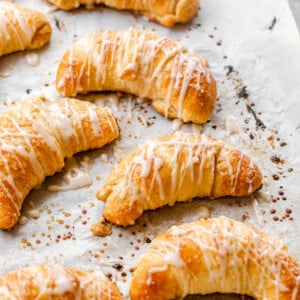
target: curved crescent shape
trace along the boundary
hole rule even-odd
[[[131,10],[142,13],[146,17],[150,20],[157,22],[165,26],[170,27],[177,23],[185,23],[190,21],[196,16],[199,9],[199,0],[171,0],[167,1],[155,0],[126,0],[128,1],[120,0],[48,0],[57,6],[62,9],[67,10],[71,10],[77,8],[82,5],[90,6],[94,4],[103,4],[110,7],[122,10]]]
[[[174,226],[158,237],[153,240],[149,247],[139,260],[131,282],[130,291],[131,300],[143,300],[150,299],[161,300],[182,299],[189,294],[231,293],[244,294],[251,296],[259,300],[300,300],[300,268],[298,262],[289,254],[286,246],[281,241],[273,239],[254,227],[225,217],[207,219],[179,226]]]
[[[122,298],[115,284],[107,280],[102,279],[97,276],[94,273],[84,272],[70,268],[63,267],[58,265],[41,265],[34,265],[8,273],[4,277],[0,278],[0,298],[4,300],[7,299],[21,300],[30,299],[67,300],[81,299],[82,300],[121,300]]]
[[[59,65],[56,80],[56,85],[58,92],[66,96],[74,96],[80,93],[87,93],[91,91],[121,91],[137,95],[142,98],[149,98],[152,102],[152,106],[160,113],[170,118],[179,118],[186,122],[205,123],[213,111],[216,99],[216,82],[207,67],[205,59],[198,54],[192,54],[180,44],[166,37],[162,37],[156,31],[145,31],[132,28],[126,31],[107,31],[90,35],[78,41],[65,53]]]
[[[226,196],[248,196],[262,185],[262,175],[258,167],[252,163],[249,157],[220,140],[192,133],[175,132],[166,136],[149,141],[123,159],[114,167],[101,188],[97,191],[97,198],[106,201],[103,215],[109,222],[123,226],[132,225],[135,221],[145,210],[154,209],[167,205],[171,206],[178,202],[185,202],[197,197],[209,197],[214,198]]]
[[[52,30],[49,22],[46,18],[44,14],[12,3],[0,1],[0,36],[1,40],[0,47],[0,56],[14,52],[23,50],[40,48],[49,42]]]
[[[42,183],[46,176],[50,176],[62,169],[64,165],[64,159],[69,157],[78,152],[101,147],[117,138],[119,133],[115,119],[107,108],[100,108],[91,103],[73,99],[65,99],[52,102],[48,102],[43,99],[37,98],[22,102],[0,114],[0,229],[6,229],[15,225],[19,218],[21,206],[26,196],[32,188]]]

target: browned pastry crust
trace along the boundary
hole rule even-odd
[[[177,23],[184,23],[188,22],[194,18],[197,14],[199,7],[199,0],[172,0],[168,1],[154,0],[48,0],[52,3],[56,5],[60,8],[66,10],[71,10],[77,8],[81,5],[89,6],[95,4],[103,4],[109,7],[116,8],[122,10],[131,10],[142,13],[146,17],[150,20],[157,22],[165,26],[170,27]]]
[[[32,188],[43,182],[46,176],[52,175],[62,169],[64,165],[64,159],[69,157],[78,152],[101,147],[118,137],[118,128],[114,118],[108,109],[97,107],[92,103],[71,99],[65,99],[54,102],[48,102],[43,99],[37,98],[22,102],[0,114],[0,229],[6,229],[15,225],[18,220],[23,200]]]
[[[249,295],[259,300],[300,300],[300,268],[298,263],[288,251],[286,246],[282,241],[274,239],[252,226],[224,217],[203,220],[196,222],[173,227],[153,240],[149,247],[139,260],[131,282],[130,292],[131,300],[146,300],[150,299],[161,300],[182,299],[189,294],[232,293]]]
[[[124,226],[131,225],[145,210],[154,209],[167,205],[172,206],[176,202],[185,202],[197,197],[207,197],[214,198],[226,196],[248,196],[262,185],[262,175],[258,167],[244,154],[238,150],[217,139],[191,133],[176,132],[166,136],[149,141],[123,159],[114,167],[101,188],[97,192],[97,198],[106,201],[103,217],[112,223]]]
[[[160,113],[170,118],[179,118],[186,122],[205,123],[213,111],[216,99],[216,82],[206,66],[206,60],[198,54],[192,54],[179,43],[161,35],[154,31],[137,30],[133,28],[126,31],[106,31],[90,35],[78,41],[65,53],[59,65],[56,80],[56,85],[58,92],[66,96],[74,96],[80,93],[84,94],[93,91],[121,91],[134,94],[142,98],[149,98],[153,107]]]
[[[0,3],[0,36],[1,40],[0,47],[0,56],[10,53],[22,50],[40,48],[49,42],[51,35],[51,27],[49,22],[46,18],[44,14],[31,9],[25,8],[19,5],[4,1]]]
[[[3,300],[28,300],[37,299],[60,300],[75,300],[79,299],[84,300],[121,300],[122,298],[115,284],[107,280],[101,279],[95,274],[88,272],[83,272],[72,268],[68,268],[57,265],[41,265],[34,265],[15,271],[9,273],[0,279],[0,298]]]

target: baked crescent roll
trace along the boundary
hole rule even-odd
[[[51,35],[51,27],[49,22],[46,18],[44,14],[9,2],[1,1],[0,4],[0,56],[17,51],[28,49],[35,49],[40,48],[49,42]]]
[[[106,31],[89,35],[75,43],[64,55],[59,64],[56,80],[56,85],[58,92],[66,96],[74,96],[80,93],[84,94],[93,91],[121,91],[137,95],[142,98],[149,98],[152,102],[152,106],[160,113],[170,118],[179,118],[186,122],[204,123],[208,120],[214,108],[216,97],[216,82],[206,66],[206,60],[198,54],[189,53],[181,44],[166,37],[160,36],[157,32],[141,30],[131,28],[126,31]]]
[[[6,229],[15,225],[18,220],[23,200],[32,188],[42,183],[46,176],[52,175],[62,169],[64,165],[64,159],[69,157],[78,152],[101,147],[118,137],[118,128],[115,120],[108,108],[100,108],[91,103],[73,99],[65,99],[54,102],[47,102],[40,98],[36,98],[17,104],[4,112],[0,113],[0,229]]]
[[[91,272],[83,272],[78,270],[57,265],[34,265],[15,271],[9,273],[0,279],[0,298],[3,300],[28,300],[32,299],[65,300],[73,300],[77,299],[86,300],[121,300],[122,298],[115,284],[107,280],[99,278],[97,275]]]
[[[234,293],[248,295],[260,300],[300,300],[300,268],[295,258],[290,255],[285,244],[268,236],[254,227],[225,217],[210,219],[203,219],[196,222],[173,227],[153,240],[147,250],[140,258],[132,279],[130,289],[131,300],[143,300],[150,299],[161,300],[182,299],[189,294]]]
[[[177,23],[184,23],[188,22],[193,19],[196,15],[198,11],[199,7],[199,0],[173,0],[169,1],[153,0],[126,0],[128,1],[120,0],[48,0],[52,3],[56,5],[60,8],[66,10],[71,10],[77,8],[81,5],[89,6],[95,4],[103,4],[109,7],[116,8],[122,10],[131,10],[142,13],[148,19],[159,23],[165,26],[170,27]]]
[[[103,216],[112,223],[123,226],[132,225],[139,216],[146,210],[155,209],[167,205],[172,206],[177,202],[185,202],[197,197],[207,197],[214,198],[226,196],[246,196],[252,193],[262,185],[262,175],[258,167],[244,154],[238,150],[217,139],[191,133],[176,132],[166,136],[149,141],[123,159],[114,167],[103,185],[97,192],[97,198],[106,201]]]

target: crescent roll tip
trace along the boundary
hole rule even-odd
[[[0,50],[0,56],[19,51],[37,49],[41,48],[49,42],[51,37],[52,31],[50,23],[43,13],[9,2],[4,1],[0,3],[0,35],[1,39]]]

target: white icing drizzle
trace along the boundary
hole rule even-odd
[[[162,265],[164,266],[159,267],[155,267],[151,268],[148,272],[148,277],[146,283],[149,287],[152,283],[152,275],[153,273],[162,272],[167,270],[167,264]]]
[[[255,193],[258,198],[266,202],[271,202],[271,195],[269,191],[260,191],[262,190],[258,191]]]
[[[92,185],[92,178],[87,169],[86,166],[84,171],[80,169],[75,159],[70,159],[65,168],[65,172],[66,172],[63,176],[63,180],[68,184],[64,186],[52,185],[47,186],[47,190],[54,192],[61,191],[75,190],[81,188],[86,187]]]
[[[210,216],[210,212],[209,208],[205,207],[206,206],[201,206],[199,207],[198,207],[196,211],[198,216],[198,218],[209,218]]]
[[[257,200],[253,197],[252,200],[252,205],[257,221],[260,226],[264,226],[264,217],[261,212],[261,209]]]
[[[184,57],[182,61],[179,66],[183,68],[184,63],[186,64],[185,69],[185,71],[183,77],[183,81],[182,78],[179,74],[179,71],[176,76],[175,89],[180,89],[180,94],[178,102],[178,109],[179,117],[182,117],[183,107],[184,100],[186,96],[188,88],[193,77],[194,73],[197,68],[199,64],[199,60],[195,58],[191,57],[192,58],[188,59]],[[200,80],[198,83],[199,86],[196,88],[200,89]],[[181,88],[179,88],[181,83],[182,84]]]
[[[199,222],[172,227],[168,231],[168,238],[159,237],[152,242],[146,253],[142,255],[141,260],[153,258],[153,267],[149,266],[146,284],[150,286],[152,282],[154,273],[166,271],[170,266],[177,267],[175,273],[179,282],[183,285],[183,297],[188,294],[203,294],[217,292],[245,293],[259,299],[269,299],[271,295],[269,289],[274,292],[274,300],[280,300],[280,292],[285,292],[290,289],[282,281],[282,268],[290,270],[289,260],[281,259],[282,255],[289,256],[284,243],[280,240],[274,240],[261,234],[247,225],[222,217],[211,221],[209,225]],[[199,249],[190,253],[196,263],[202,264],[201,269],[206,270],[200,277],[206,281],[203,285],[195,284],[195,290],[193,280],[198,281],[197,274],[192,275],[187,264],[191,262],[182,258],[182,248],[190,243]],[[293,300],[299,299],[300,275],[296,277],[296,284],[291,292]],[[200,262],[196,262],[198,254]],[[287,284],[291,284],[288,279]]]
[[[46,294],[61,295],[68,291],[75,291],[76,289],[76,285],[73,278],[69,276],[68,275],[65,270],[61,266],[55,265],[51,268],[53,268],[53,272],[55,276],[55,285],[54,285],[50,287],[48,283],[45,285],[45,292]],[[50,282],[51,281],[49,277],[48,282]],[[46,279],[46,283],[47,283],[47,280]],[[54,275],[50,274],[52,275],[51,277]],[[78,297],[79,296],[75,297],[78,298]]]
[[[45,12],[47,14],[49,14],[57,11],[59,8],[55,6],[54,6],[47,8]]]
[[[26,215],[32,218],[37,219],[40,217],[40,214],[38,210],[36,209],[31,209],[26,211]]]
[[[118,161],[123,157],[124,157],[124,149],[122,148],[117,144],[116,143],[113,147],[113,155],[115,160]]]
[[[98,121],[98,116],[95,110],[95,109],[90,106],[89,105],[88,110],[92,123],[92,125],[93,131],[95,136],[102,135],[103,135],[103,132],[100,123]]]
[[[40,56],[36,53],[29,53],[25,55],[25,58],[28,65],[34,67],[38,66],[40,62]]]
[[[174,119],[172,125],[172,127],[173,131],[177,131],[181,129],[183,125],[183,121],[180,119]]]
[[[116,95],[110,95],[108,99],[108,101],[112,110],[112,111],[116,112],[118,111],[119,103],[119,97]]]
[[[199,134],[203,133],[204,129],[203,131],[203,126],[201,124],[197,124],[193,123],[192,126],[192,132],[195,133]]]
[[[227,137],[233,134],[239,134],[243,133],[243,131],[241,127],[239,125],[237,119],[233,116],[230,115],[225,118],[225,123],[224,121],[225,126],[226,134]]]
[[[102,153],[100,156],[101,161],[105,162],[106,164],[109,160],[108,155],[107,153]]]

